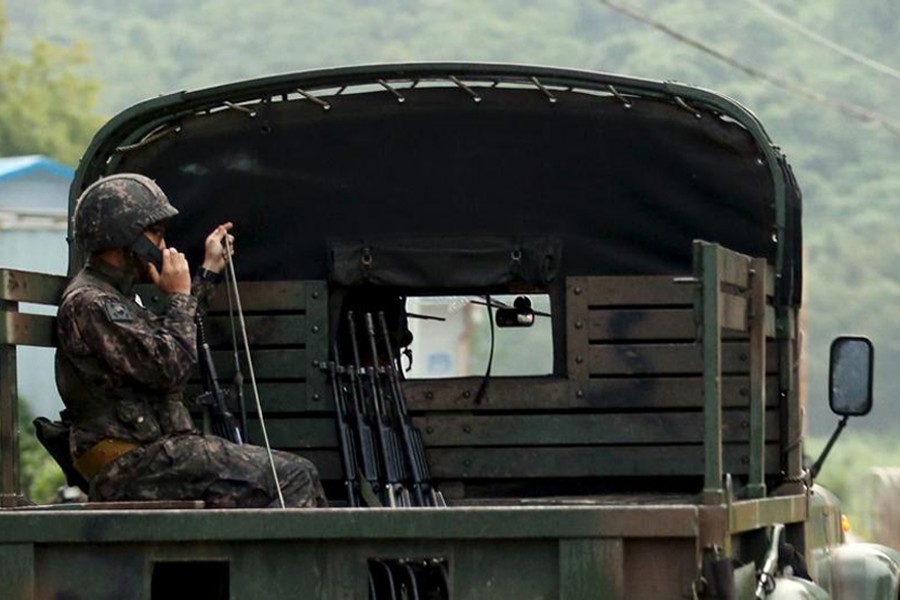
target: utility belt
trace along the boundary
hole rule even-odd
[[[89,482],[95,474],[114,461],[124,455],[139,447],[139,444],[117,439],[108,438],[100,441],[89,449],[73,462],[75,469]]]

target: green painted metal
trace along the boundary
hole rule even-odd
[[[17,359],[16,346],[0,342],[0,507],[16,506],[20,503],[21,487],[19,472],[18,396],[17,389]],[[6,311],[16,311],[18,303],[0,299],[0,314]]]
[[[622,538],[590,538],[586,539],[561,540],[559,544],[560,577],[559,588],[559,600],[589,600],[597,597],[611,600],[624,600],[626,596],[624,564],[624,546]]]
[[[766,332],[767,308],[765,283],[768,272],[768,265],[764,259],[752,259],[752,275],[750,289],[750,399],[750,463],[747,493],[748,497],[764,497],[766,493],[764,455],[767,429],[766,416],[766,388],[765,384],[767,351],[766,344]]]
[[[34,598],[33,592],[35,585],[34,545],[28,543],[8,544],[4,543],[0,545],[0,597],[9,600],[30,600]]]
[[[301,540],[415,540],[548,539],[579,538],[601,534],[605,537],[639,537],[643,538],[696,537],[699,526],[698,507],[693,504],[503,507],[452,507],[444,509],[418,509],[248,510],[20,510],[0,512],[0,529],[3,533],[2,543],[39,543],[210,542]]]
[[[782,439],[784,440],[782,462],[782,470],[793,485],[793,491],[800,493],[804,489],[803,444],[803,415],[800,408],[800,398],[796,383],[799,379],[799,362],[795,359],[799,351],[798,337],[795,333],[785,334],[779,333],[779,368],[780,386],[779,397],[782,406],[781,425],[783,429]],[[792,312],[783,319],[790,332],[796,332],[797,324],[796,313]]]
[[[780,523],[784,524],[805,522],[809,516],[807,499],[803,496],[785,496],[760,499],[737,501],[732,503],[728,515],[728,530],[734,534],[756,530],[763,524]]]
[[[328,312],[328,295],[327,284],[324,280],[314,282],[306,282],[305,288],[306,296],[306,316],[305,365],[306,392],[309,399],[315,404],[321,404],[324,399],[330,396],[330,388],[325,372],[318,366],[327,362],[329,358],[329,340],[331,336],[329,331]]]
[[[589,382],[589,356],[590,348],[588,320],[589,316],[589,302],[591,297],[589,293],[589,279],[581,277],[571,277],[566,279],[566,329],[567,333],[566,350],[567,377],[573,384],[575,388],[575,398],[584,397],[585,389]]]
[[[721,381],[722,365],[722,345],[720,331],[721,314],[720,309],[720,286],[719,253],[717,245],[703,242],[695,242],[695,276],[701,283],[701,304],[700,308],[702,333],[704,388],[704,502],[718,504],[724,499],[723,482]]]

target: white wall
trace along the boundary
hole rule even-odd
[[[22,210],[60,210],[66,213],[70,181],[51,174],[38,172],[0,182],[0,207]]]
[[[50,173],[33,172],[0,182],[0,210],[50,212],[57,213],[56,225],[51,223],[16,225],[11,228],[0,228],[0,266],[64,275],[67,268],[67,251],[65,223],[70,180]],[[17,353],[17,369],[19,394],[26,402],[33,413],[55,418],[63,406],[56,390],[53,365],[54,349],[20,347]],[[19,306],[22,312],[55,314],[55,308],[24,304]]]
[[[64,275],[67,267],[67,245],[65,240],[66,230],[0,230],[0,266]],[[19,347],[17,354],[17,371],[19,395],[24,399],[35,416],[41,415],[55,418],[63,406],[56,390],[53,363],[54,349],[45,348]],[[20,307],[21,312],[55,314],[55,308],[23,303]]]

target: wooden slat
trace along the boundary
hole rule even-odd
[[[642,447],[614,446],[616,447],[524,448],[471,448],[437,449],[426,451],[433,480],[488,479],[511,479],[655,476],[702,476],[703,446],[678,446]],[[343,476],[339,453],[335,450],[302,450],[295,453],[315,463],[324,480],[341,480]],[[748,453],[746,444],[728,444],[725,448],[725,471],[737,475],[747,474]],[[779,466],[778,447],[771,443],[766,450],[766,472],[777,472]]]
[[[690,274],[686,273],[682,275],[611,276],[586,277],[589,301],[591,306],[640,306],[692,304],[694,286],[688,283],[675,283],[675,280],[689,278]],[[774,297],[775,281],[774,269],[768,269],[766,281],[766,293],[769,298]],[[728,283],[742,282],[738,287],[747,288],[747,276],[741,277],[729,276]]]
[[[587,278],[589,304],[593,306],[622,306],[635,305],[640,306],[663,305],[692,305],[696,286],[692,285],[675,283],[675,275],[654,275],[652,276],[604,276]]]
[[[293,379],[304,379],[307,373],[306,352],[301,349],[280,349],[276,350],[257,350],[252,353],[252,360],[257,379],[275,378],[280,380]],[[234,355],[229,351],[213,351],[213,361],[220,378],[226,380],[232,378],[234,374]],[[244,361],[244,374],[249,384],[249,372]]]
[[[490,479],[515,478],[548,478],[634,476],[698,476],[703,474],[703,447],[698,446],[680,446],[630,447],[626,446],[551,448],[464,448],[428,450],[428,459],[433,479],[483,478]],[[727,445],[724,450],[724,471],[735,474],[745,474],[747,470],[747,444]],[[774,472],[778,467],[778,448],[774,444],[767,447],[767,471]]]
[[[561,378],[492,378],[482,402],[477,405],[472,401],[483,378],[475,377],[448,380],[408,380],[403,383],[409,409],[413,411],[461,410],[474,412],[503,410],[508,411],[587,409],[603,410],[654,408],[703,408],[703,381],[699,377],[677,377],[591,378],[580,397],[575,392],[575,386]],[[748,406],[749,379],[745,376],[725,376],[722,381],[724,406]],[[777,376],[770,376],[767,381],[767,404],[774,407],[777,403]]]
[[[753,258],[719,246],[720,266],[720,279],[722,284],[734,286],[746,291],[751,286],[750,273]],[[775,268],[769,268],[766,273],[765,286],[765,295],[770,298],[774,296],[775,284]]]
[[[243,310],[247,312],[262,311],[303,311],[306,307],[306,284],[302,281],[268,281],[264,282],[239,282],[239,291]],[[211,312],[228,313],[228,297],[223,283],[219,292],[214,297],[210,307]]]
[[[300,314],[288,315],[249,315],[245,317],[248,341],[251,346],[251,351],[254,346],[289,346],[303,346],[307,340],[306,317]],[[211,347],[232,347],[232,328],[230,319],[225,316],[213,317],[207,317],[206,324],[207,340]],[[241,344],[240,332],[238,334],[238,343]],[[235,328],[240,326],[235,318]]]
[[[700,412],[688,413],[644,413],[601,415],[496,415],[467,416],[436,414],[414,418],[414,424],[421,430],[427,450],[449,447],[493,447],[512,446],[519,447],[600,446],[639,444],[662,446],[674,444],[700,444],[703,440],[702,429],[703,417]],[[315,417],[293,418],[266,418],[266,426],[273,447],[288,449],[337,448],[336,424],[333,416],[320,414]],[[749,416],[747,410],[729,410],[723,417],[723,435],[726,442],[746,442],[749,434]],[[767,416],[769,441],[777,441],[777,415],[773,409]],[[254,418],[249,425],[251,440],[262,440],[261,429]]]
[[[68,280],[65,276],[2,268],[0,272],[0,300],[54,305],[58,304],[62,292],[67,284]]]
[[[721,307],[721,320],[720,324],[723,329],[742,332],[747,332],[749,328],[748,323],[748,302],[746,298],[726,293],[720,297]]]
[[[577,407],[587,407],[599,410],[657,408],[688,408],[701,409],[703,405],[703,379],[698,377],[646,377],[605,379],[601,378],[594,378],[589,381],[584,397]],[[724,407],[749,406],[749,376],[724,376],[722,380],[722,398]],[[767,378],[767,406],[773,407],[778,405],[778,379],[776,375],[772,375]]]
[[[473,404],[474,393],[481,381],[481,377],[458,380],[410,380],[403,383],[409,410],[414,413],[442,411],[465,411],[475,413],[500,410],[512,412],[582,410],[602,411],[648,409],[700,409],[702,405],[702,380],[698,377],[668,377],[591,379],[580,397],[576,395],[567,381],[559,379],[544,379],[533,382],[510,378],[493,378],[481,403]],[[332,412],[335,408],[330,392],[320,396],[309,395],[305,381],[290,382],[261,382],[258,387],[264,414]],[[740,376],[723,377],[723,405],[727,407],[748,407],[749,378]],[[767,380],[766,398],[768,407],[778,406],[777,376],[769,376]],[[251,395],[249,377],[245,374],[245,393],[248,412],[253,415],[256,411]],[[188,387],[189,398],[199,393],[199,386],[195,383]],[[220,377],[222,387],[230,389],[232,379]]]
[[[632,341],[652,340],[691,341],[697,338],[698,331],[693,308],[643,308],[637,309],[621,308],[619,309],[594,309],[590,311],[589,326],[589,339],[594,342],[611,341]],[[766,306],[766,328],[768,337],[774,338],[775,324],[775,314],[773,306]],[[723,331],[723,339],[730,340],[747,339],[748,334],[734,331]]]
[[[265,420],[266,428],[271,445],[276,448],[292,450],[311,448],[338,448],[335,419],[331,417],[307,418],[299,419],[271,418]],[[263,444],[262,430],[258,420],[253,419],[248,422],[249,437],[250,443]]]
[[[11,311],[0,311],[0,343],[5,344],[44,347],[56,347],[56,318],[52,316],[27,314]]]
[[[320,412],[332,412],[335,406],[329,394],[324,397],[314,397],[310,395],[305,381],[293,381],[291,382],[259,382],[258,387],[261,402],[265,416],[289,413]],[[249,415],[257,413],[248,374],[245,371],[244,382],[245,403]],[[194,382],[188,386],[186,393],[188,397],[194,397],[200,393],[201,389],[195,378]],[[224,390],[229,390],[233,388],[233,379],[220,377],[220,384]]]
[[[589,338],[593,341],[670,340],[693,341],[698,334],[693,308],[665,309],[650,309],[633,309],[591,310],[589,321]]]
[[[719,278],[722,284],[735,286],[746,290],[749,286],[751,260],[749,256],[719,246],[717,249],[718,261]]]
[[[588,353],[591,375],[648,375],[703,374],[702,350],[698,344],[621,344],[591,346]],[[747,342],[727,342],[722,345],[722,373],[747,373],[749,368],[749,348]],[[772,343],[767,360],[767,372],[774,373],[777,369],[777,351]]]
[[[413,420],[423,433],[424,442],[427,448],[470,446],[549,446],[643,444],[661,445],[687,443],[701,443],[703,439],[702,431],[703,415],[698,413],[639,413],[596,415],[551,415],[473,416],[431,415]],[[747,441],[749,432],[749,416],[746,410],[727,411],[723,418],[723,435],[726,442]],[[777,423],[777,414],[771,410],[767,420],[772,441],[778,440],[771,428]]]

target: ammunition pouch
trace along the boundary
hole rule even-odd
[[[56,421],[51,421],[45,417],[38,417],[33,422],[37,439],[61,468],[65,476],[68,485],[78,487],[87,493],[89,486],[88,482],[74,466],[69,447],[69,437],[70,429],[67,423]]]

